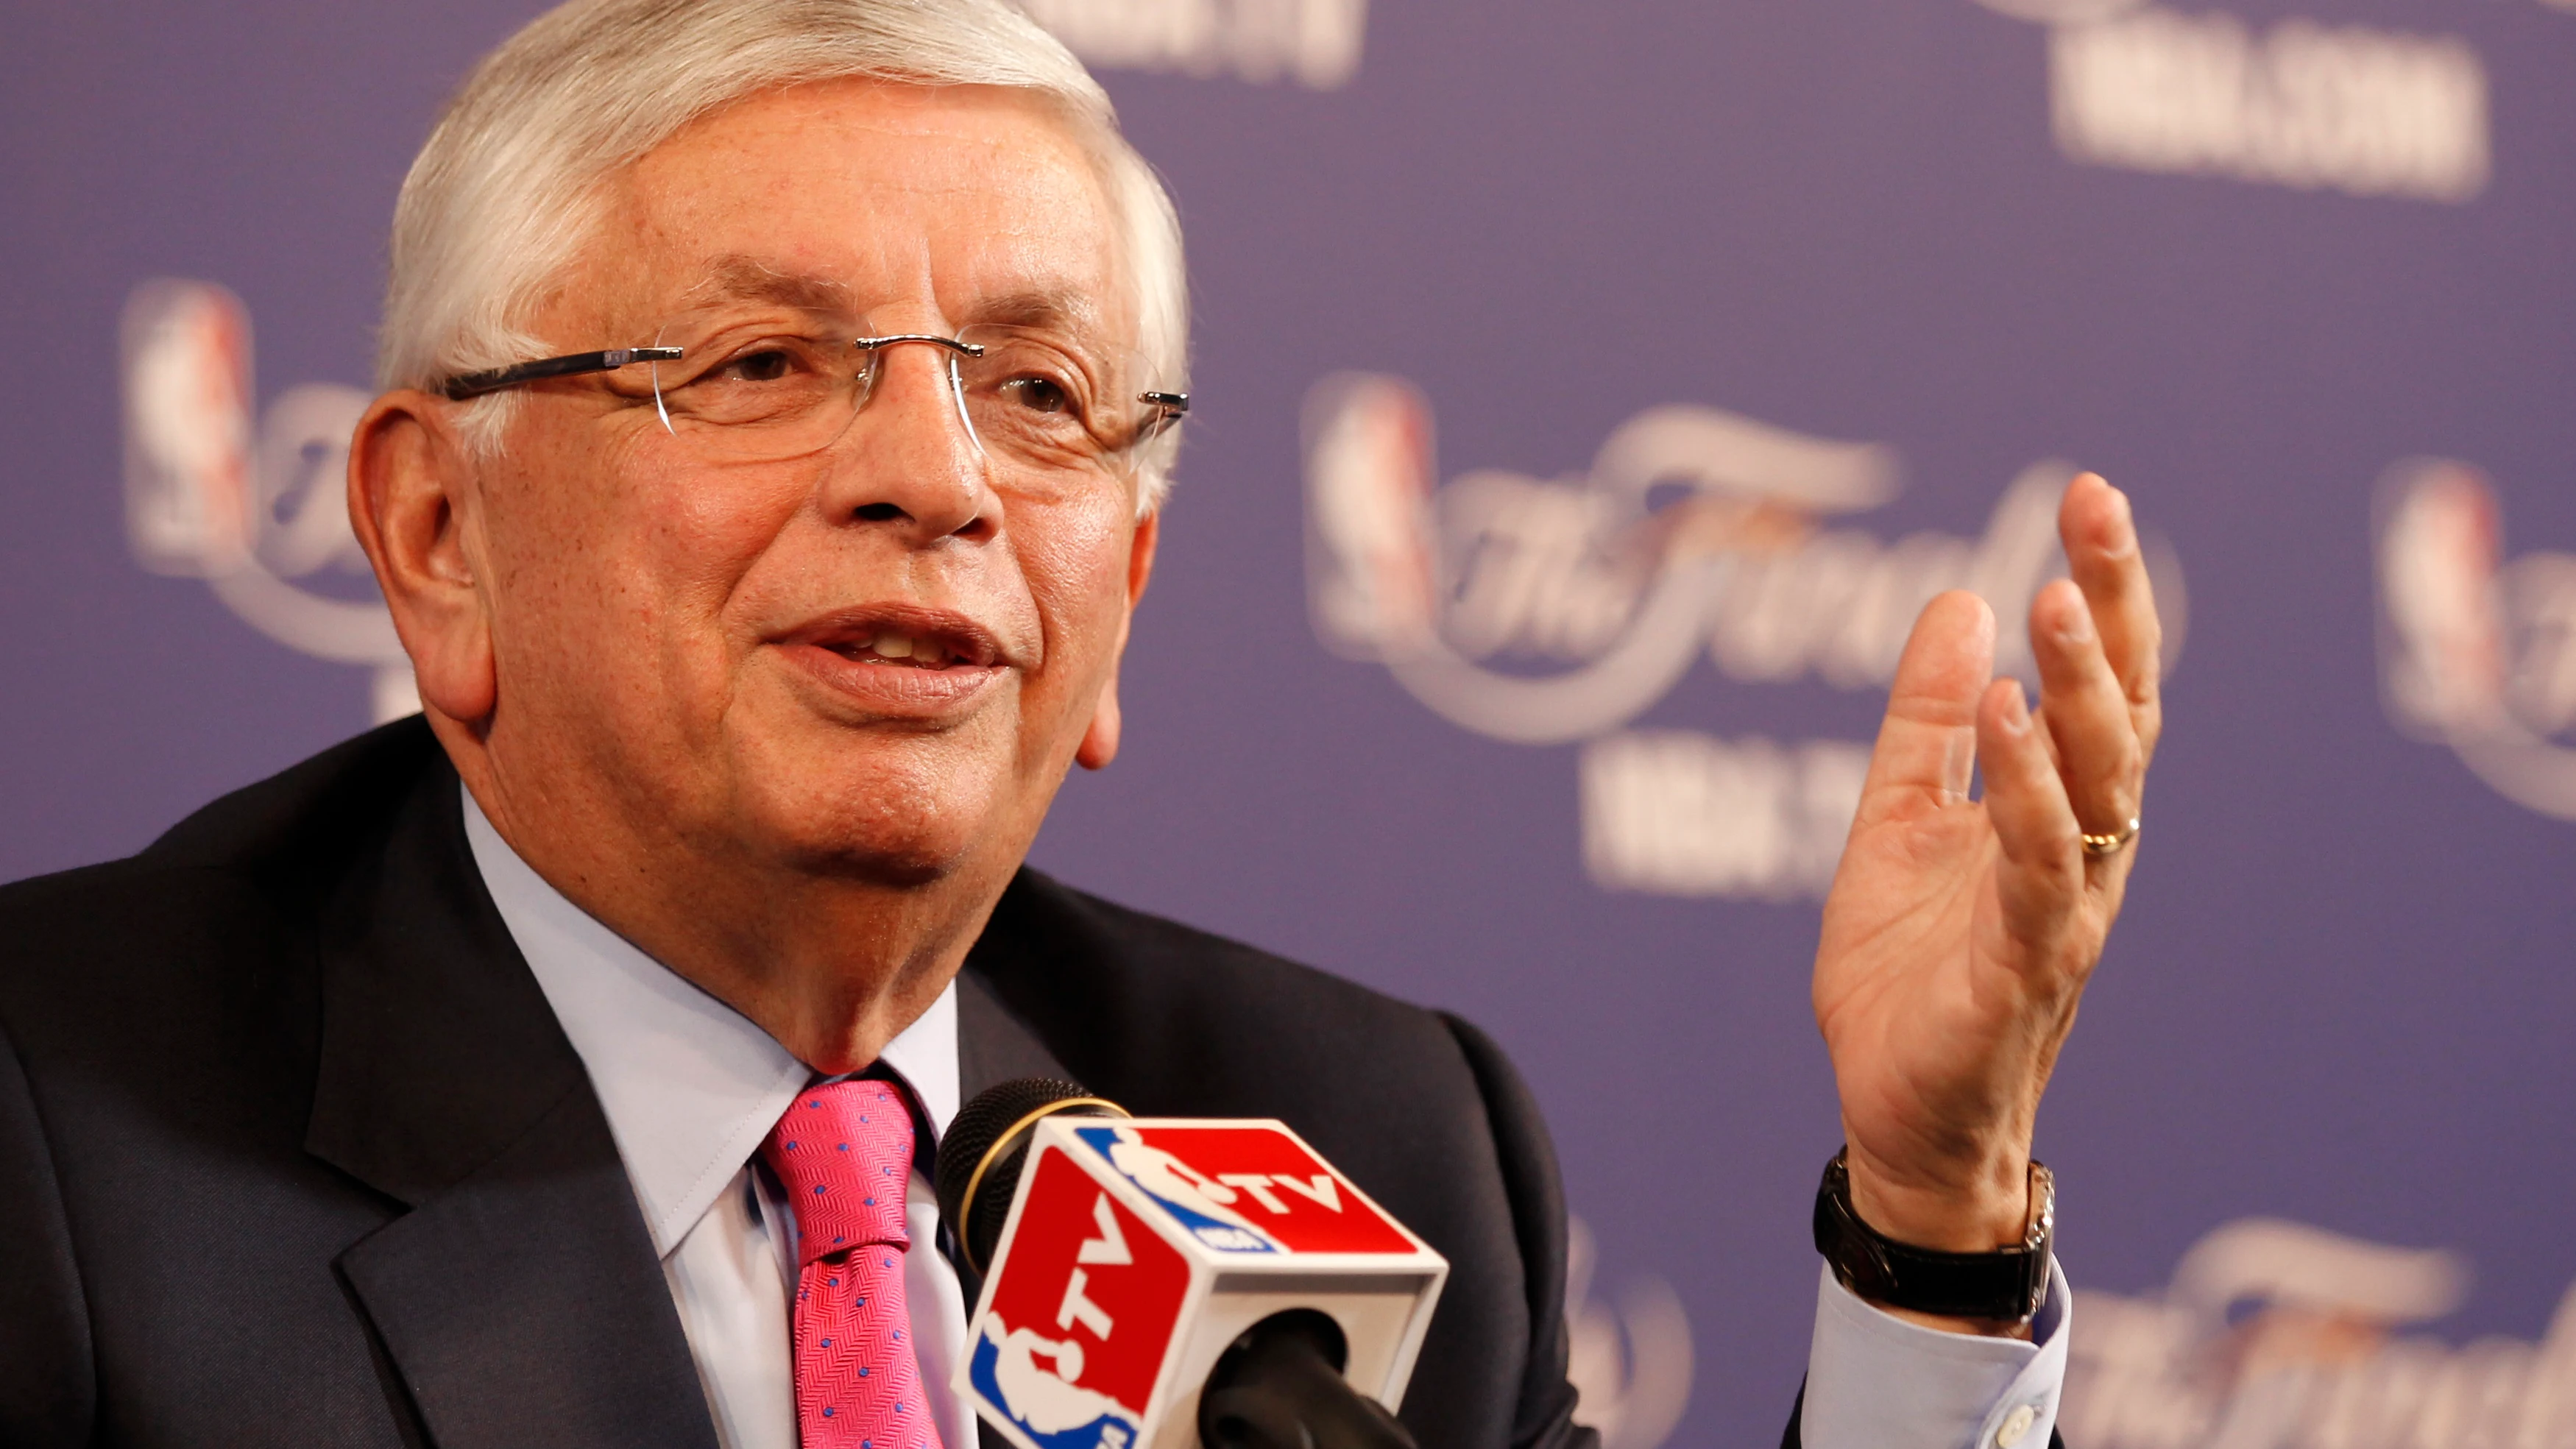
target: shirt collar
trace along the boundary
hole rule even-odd
[[[518,856],[461,786],[468,843],[488,893],[582,1062],[627,1168],[658,1254],[669,1256],[739,1172],[813,1073],[752,1021],[659,963],[566,899]],[[919,1101],[934,1136],[943,1133],[960,1105],[956,991],[953,980],[926,1012],[886,1046],[879,1063],[900,1076]]]

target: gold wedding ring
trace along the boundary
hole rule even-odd
[[[2088,857],[2101,858],[2113,855],[2130,844],[2141,830],[2141,819],[2133,815],[2121,830],[2113,834],[2095,834],[2085,833],[2080,835],[2083,851]]]

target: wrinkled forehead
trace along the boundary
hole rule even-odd
[[[738,253],[711,258],[698,282],[683,288],[671,301],[678,312],[690,316],[764,312],[784,312],[878,328],[908,319],[914,299],[869,292],[836,275],[784,270],[774,260]],[[1122,311],[1096,292],[1068,287],[962,292],[941,319],[950,325],[996,324],[1085,337],[1104,337],[1114,333],[1122,322]]]
[[[1134,343],[1137,291],[1102,171],[1066,117],[1039,98],[999,88],[914,86],[852,80],[802,85],[755,97],[693,122],[611,180],[599,230],[564,294],[569,307],[615,313],[630,328],[663,314],[717,307],[779,307],[951,327],[987,322],[1065,326]]]

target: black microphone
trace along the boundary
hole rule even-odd
[[[1380,1401],[1400,1401],[1448,1266],[1275,1120],[1136,1119],[1072,1082],[1026,1078],[989,1089],[960,1111],[938,1149],[935,1189],[963,1265],[983,1281],[955,1387],[1018,1449],[1415,1449],[1410,1434]]]
[[[1011,1208],[1037,1123],[1054,1116],[1127,1117],[1128,1113],[1077,1084],[1059,1079],[1032,1077],[1003,1082],[986,1090],[959,1109],[936,1152],[934,1189],[941,1216],[954,1236],[963,1265],[979,1278],[988,1270]]]

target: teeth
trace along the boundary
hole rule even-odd
[[[907,660],[920,667],[943,667],[959,656],[954,655],[937,640],[889,632],[875,637],[864,645],[864,649],[880,659],[892,661]]]

